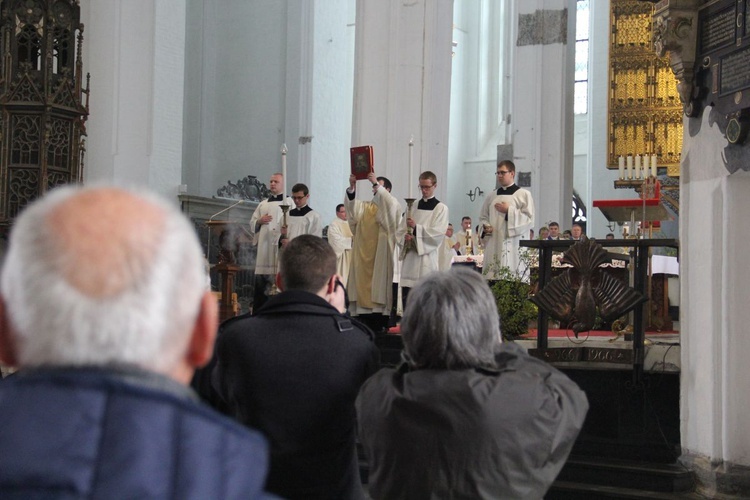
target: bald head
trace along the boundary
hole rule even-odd
[[[115,296],[128,287],[136,285],[135,281],[144,278],[149,262],[148,256],[155,252],[165,225],[165,214],[163,209],[126,191],[109,188],[86,191],[62,201],[57,208],[44,219],[44,226],[52,245],[46,248],[49,258],[54,258],[56,254],[60,260],[60,274],[76,291],[93,298],[107,298]]]
[[[192,227],[177,208],[150,194],[112,187],[82,188],[65,187],[56,189],[24,210],[14,225],[0,284],[6,327],[1,337],[12,339],[12,358],[20,365],[95,365],[128,364],[174,376],[181,381],[190,376],[186,356],[192,348],[191,334],[195,333],[197,321],[215,322],[215,310],[205,296],[202,252]]]

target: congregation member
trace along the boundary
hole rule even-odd
[[[292,197],[295,207],[288,212],[287,223],[288,227],[281,226],[281,245],[284,246],[295,237],[306,234],[322,237],[322,219],[319,213],[313,210],[308,204],[310,196],[308,187],[304,184],[298,183],[292,187]]]
[[[353,234],[347,220],[346,208],[342,203],[336,206],[336,216],[328,227],[327,238],[336,255],[337,263],[337,273],[341,278],[343,285],[347,286],[349,273]]]
[[[430,274],[412,290],[401,325],[405,361],[399,368],[383,368],[364,384],[357,399],[359,435],[369,466],[368,492],[372,499],[452,498],[503,499],[541,499],[560,472],[583,424],[588,408],[587,396],[567,376],[545,362],[531,357],[515,343],[502,343],[497,307],[492,293],[480,274],[469,270],[453,268],[449,271]]]
[[[402,260],[400,282],[403,303],[407,304],[409,291],[422,278],[438,270],[440,248],[444,241],[446,228],[449,222],[449,211],[446,205],[435,198],[434,193],[437,186],[437,177],[431,170],[420,173],[419,180],[419,188],[422,196],[416,207],[412,208],[411,217],[407,213],[400,225],[397,234],[397,239]]]
[[[573,223],[571,227],[571,239],[576,241],[580,241],[582,239],[583,231],[583,226],[579,223]]]
[[[350,175],[344,203],[349,223],[353,233],[352,250],[348,288],[350,303],[350,311],[353,316],[359,316],[375,329],[386,326],[395,300],[394,287],[394,253],[396,245],[396,233],[401,215],[401,207],[397,199],[391,194],[392,184],[386,177],[379,177],[373,172],[367,177],[373,192],[372,201],[355,199],[357,179],[354,175]]]
[[[296,499],[363,498],[355,446],[355,399],[361,385],[378,367],[379,355],[370,329],[345,314],[345,291],[336,272],[335,254],[328,243],[313,235],[301,235],[289,242],[280,253],[280,270],[276,284],[282,292],[269,300],[254,316],[244,315],[229,320],[222,325],[216,348],[215,387],[231,415],[247,426],[258,429],[269,438],[271,451],[270,469],[266,489],[282,497]]]
[[[547,240],[558,240],[562,239],[560,236],[560,227],[558,222],[550,222],[548,226],[549,234],[547,238]]]
[[[548,227],[544,226],[542,226],[539,231],[539,235],[538,239],[541,240],[548,240],[549,236],[549,231]]]
[[[439,270],[446,270],[450,268],[452,264],[453,257],[457,256],[461,247],[461,243],[456,240],[454,236],[454,230],[453,225],[449,223],[448,228],[446,231],[444,241],[440,248],[439,259]]]
[[[511,160],[503,160],[498,164],[496,172],[499,188],[486,198],[481,209],[480,218],[482,233],[481,237],[485,246],[483,271],[488,279],[495,279],[497,272],[502,268],[507,268],[513,273],[519,273],[520,255],[520,240],[530,238],[530,231],[534,224],[535,210],[531,193],[515,184],[516,166]]]
[[[204,365],[211,356],[216,331],[217,303],[205,284],[202,251],[191,224],[176,207],[138,188],[137,192],[113,187],[59,187],[25,208],[14,224],[0,282],[0,362],[17,367],[18,371],[0,382],[0,498],[261,498],[269,458],[265,438],[199,403],[195,394],[186,387],[195,368]]]
[[[257,310],[267,301],[277,273],[279,244],[283,214],[281,205],[292,206],[292,199],[288,197],[284,198],[284,181],[282,173],[275,173],[270,176],[269,185],[270,196],[259,203],[250,220],[250,230],[253,236],[253,245],[257,247],[254,288],[253,309]]]
[[[461,243],[461,248],[458,250],[461,255],[475,255],[479,253],[479,247],[477,233],[475,230],[473,233],[471,229],[472,225],[472,219],[468,216],[463,216],[461,222],[461,227],[454,235],[457,241]]]
[[[566,240],[571,240],[572,238],[572,234],[571,230],[567,230],[567,229],[563,231],[561,239]]]

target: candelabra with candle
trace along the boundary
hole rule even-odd
[[[284,239],[288,236],[284,233],[286,233],[288,229],[287,219],[287,215],[291,206],[283,202],[279,207],[283,211],[282,222],[282,229],[284,229],[281,238]],[[272,283],[272,284],[268,293],[269,296],[278,294],[280,291],[276,285],[275,280]],[[274,256],[275,260],[274,267],[278,274],[278,252]]]
[[[400,255],[400,259],[404,260],[408,252],[412,250],[416,252],[416,244],[413,238],[414,234],[414,228],[407,226],[407,233],[413,237],[410,240],[405,242],[403,250]],[[404,198],[407,205],[407,218],[412,218],[412,209],[413,205],[416,200],[415,198]]]

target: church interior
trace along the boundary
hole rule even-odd
[[[255,256],[241,228],[267,193],[270,175],[284,170],[286,187],[299,182],[310,187],[310,206],[331,221],[350,181],[350,147],[372,145],[375,174],[390,178],[396,199],[413,198],[418,191],[418,173],[429,169],[437,175],[435,196],[448,206],[454,227],[466,216],[478,221],[485,197],[495,189],[495,168],[501,160],[511,159],[517,167],[516,183],[531,192],[536,208],[535,230],[558,221],[562,230],[581,223],[588,238],[599,241],[609,234],[638,248],[640,283],[650,300],[635,315],[636,328],[620,339],[625,358],[614,361],[609,337],[555,337],[544,315],[536,334],[516,340],[530,350],[551,348],[552,361],[584,389],[592,405],[579,441],[548,498],[750,498],[750,433],[744,417],[749,413],[750,310],[744,300],[750,279],[745,236],[750,230],[750,36],[750,0],[416,0],[402,3],[376,0],[2,0],[0,85],[2,125],[0,157],[0,256],[15,218],[30,201],[58,185],[108,183],[147,187],[174,201],[193,222],[206,254],[224,318],[249,310]],[[233,265],[222,267],[224,231],[237,225]],[[379,336],[383,360],[398,359],[401,345],[397,336]],[[590,359],[565,359],[561,348],[590,354]],[[646,218],[647,199],[656,215]]]

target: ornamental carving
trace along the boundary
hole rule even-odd
[[[0,232],[4,231],[24,206],[54,187],[64,184],[82,182],[85,124],[88,113],[88,75],[85,90],[83,86],[82,62],[83,26],[80,22],[80,8],[78,0],[0,0],[0,51],[3,55],[0,65],[0,184]]]
[[[248,175],[246,178],[238,180],[235,184],[228,180],[226,185],[217,190],[217,196],[225,198],[239,199],[255,201],[260,201],[269,197],[270,193],[266,185],[258,180],[256,176]]]
[[[665,0],[657,4],[654,16],[653,45],[655,52],[660,58],[669,54],[670,67],[678,81],[677,90],[686,116],[696,116],[697,110],[696,100],[698,96],[693,83],[695,72],[698,24],[698,13],[697,9],[702,0]]]

